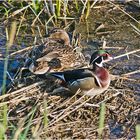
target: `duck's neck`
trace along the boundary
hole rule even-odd
[[[99,67],[99,66],[95,64],[93,67],[93,70],[95,74],[98,78],[102,86],[103,87],[107,86],[110,82],[110,78],[109,73],[104,67]]]

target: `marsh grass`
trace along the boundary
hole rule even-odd
[[[32,5],[36,13],[37,14],[41,9],[40,1],[41,2],[40,0],[32,0]]]
[[[49,121],[47,116],[48,116],[47,103],[47,101],[45,99],[43,102],[44,110],[43,114],[44,120],[43,118],[44,122],[44,129],[45,127],[47,131],[48,121]]]
[[[23,25],[28,21],[31,23],[31,28],[35,26],[38,32],[37,32],[41,39],[43,39],[43,32],[45,27],[45,32],[48,32],[48,28],[51,26],[60,26],[58,21],[65,21],[65,25],[67,20],[79,19],[79,15],[84,17],[88,25],[87,21],[90,14],[91,9],[97,2],[97,0],[93,2],[89,0],[83,1],[84,0],[78,1],[77,0],[71,1],[66,1],[56,0],[55,2],[50,0],[49,2],[45,0],[45,1],[41,2],[40,0],[32,0],[31,3],[27,1],[16,2],[20,3],[20,7],[17,7],[15,11],[12,11],[12,8],[8,7],[7,8],[2,6],[1,8],[4,9],[4,15],[6,19],[20,15],[22,16],[16,32],[16,22],[13,22],[11,26],[10,36],[7,35],[7,39],[9,39],[9,43],[7,43],[5,61],[4,67],[3,82],[2,88],[3,90],[1,100],[5,104],[1,106],[0,114],[1,118],[0,129],[0,139],[5,139],[3,138],[9,137],[15,139],[39,138],[40,135],[46,134],[45,136],[50,133],[53,135],[52,132],[57,133],[61,132],[58,128],[62,125],[62,132],[64,132],[72,128],[71,123],[75,124],[79,122],[82,124],[82,120],[78,119],[83,115],[85,117],[87,112],[89,113],[87,119],[95,119],[98,124],[94,124],[95,129],[98,133],[98,137],[101,138],[104,130],[104,123],[106,116],[105,117],[106,111],[106,107],[105,103],[101,103],[100,112],[98,113],[99,108],[97,107],[99,104],[97,101],[101,100],[98,96],[96,102],[98,103],[94,105],[98,108],[95,109],[98,115],[94,114],[96,118],[92,118],[93,114],[90,112],[93,108],[89,111],[86,112],[86,108],[84,108],[85,102],[92,100],[90,99],[79,98],[75,95],[68,100],[60,99],[56,97],[49,98],[45,99],[38,92],[39,88],[34,88],[40,86],[39,84],[32,85],[28,87],[26,87],[21,90],[10,94],[4,97],[6,87],[7,71],[8,61],[9,49],[13,43],[15,38],[15,33],[18,38]],[[10,108],[9,106],[13,104],[16,106],[16,102],[20,104],[22,101],[26,104],[29,101],[33,100],[38,101],[39,107],[31,104],[32,109],[28,110],[28,107],[24,106],[28,111],[23,118],[19,117],[19,121],[16,120],[20,125],[15,124],[15,123],[8,120],[8,112]],[[140,139],[139,133],[140,129],[139,124],[136,127],[136,138]],[[16,3],[12,1],[9,0],[8,3],[14,7],[16,7]],[[27,13],[33,15],[29,20],[27,16]],[[11,131],[10,136],[6,131],[10,129],[8,128],[11,127]],[[49,117],[55,118],[50,124]],[[76,132],[78,136],[78,131],[82,134],[81,130],[82,126],[81,126],[77,132]],[[64,127],[66,122],[71,128]],[[35,117],[37,112],[41,114],[39,117]],[[41,104],[43,109],[43,113],[40,112]],[[87,31],[89,35],[89,29],[87,24]],[[134,52],[128,53],[131,54],[140,50],[135,50]],[[115,58],[116,59],[123,56],[120,55]],[[114,97],[112,94],[108,100]],[[73,9],[69,4],[70,2],[73,6]],[[73,117],[78,116],[76,119]],[[42,7],[46,7],[43,10]],[[75,12],[74,15],[71,13]],[[48,12],[43,12],[46,10]],[[30,106],[30,102],[28,105]],[[50,111],[49,109],[53,109]],[[132,19],[133,18],[129,15]],[[76,11],[73,10],[76,9]],[[5,101],[8,100],[8,102]],[[68,121],[71,120],[71,122]],[[77,120],[77,122],[74,121]]]
[[[30,127],[32,123],[33,118],[37,107],[33,107],[33,108],[30,112],[27,117],[27,125],[25,126],[25,130],[23,132],[23,136],[22,134],[21,139],[24,139],[22,140],[27,139],[28,134],[30,129]]]
[[[56,14],[59,18],[60,15],[61,5],[61,0],[56,0]]]
[[[87,7],[85,19],[87,19],[89,17],[90,11],[90,1],[88,0],[87,5]]]
[[[7,80],[8,64],[8,60],[9,50],[12,45],[13,44],[16,31],[16,22],[13,22],[11,26],[11,28],[9,40],[6,47],[6,51],[4,65],[3,79],[2,88],[2,95],[6,94],[6,84]],[[0,138],[4,138],[5,137],[5,133],[7,129],[8,125],[8,117],[7,119],[8,108],[7,104],[6,104],[1,107],[0,117],[1,115],[1,120],[2,120],[0,124],[1,126],[1,130],[2,130],[0,134]]]
[[[137,127],[135,128],[136,130],[136,140],[140,140],[140,125],[139,124],[135,126]]]
[[[100,109],[99,123],[99,130],[98,131],[99,137],[100,139],[103,132],[104,125],[105,117],[106,110],[105,103],[102,103]]]

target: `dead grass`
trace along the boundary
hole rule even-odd
[[[132,129],[137,123],[138,119],[137,114],[139,111],[139,104],[136,100],[137,96],[129,88],[124,86],[122,81],[114,81],[110,89],[103,94],[95,97],[89,97],[83,96],[78,93],[72,97],[68,97],[64,96],[64,97],[53,95],[48,97],[48,93],[40,91],[48,81],[43,81],[21,89],[11,93],[5,95],[5,97],[1,95],[1,101],[0,106],[6,103],[8,106],[8,119],[10,123],[15,124],[16,127],[20,120],[23,120],[31,111],[34,105],[37,108],[33,119],[30,128],[32,131],[29,135],[33,135],[34,130],[36,127],[38,135],[35,137],[45,138],[43,137],[56,138],[98,138],[98,128],[100,105],[102,102],[106,102],[106,110],[105,125],[102,137],[106,138],[110,137],[110,135],[115,128],[117,124],[122,127],[119,129],[123,129],[123,133],[120,137],[126,138],[135,136],[130,133],[134,133],[134,129]],[[47,114],[48,122],[47,127],[44,127],[43,121],[44,115],[43,116],[44,110],[44,99],[47,105]]]
[[[115,56],[114,62],[109,62],[108,67],[113,78],[109,89],[103,94],[92,97],[83,96],[79,90],[75,95],[70,95],[65,92],[54,94],[50,91],[60,86],[58,81],[55,79],[43,79],[31,74],[27,75],[20,83],[17,78],[16,83],[9,89],[7,94],[0,96],[0,108],[7,104],[8,110],[7,116],[8,118],[8,126],[5,134],[8,139],[14,138],[17,139],[25,137],[26,132],[27,134],[27,138],[41,139],[46,138],[54,139],[58,138],[81,139],[98,139],[100,105],[104,102],[106,107],[105,122],[101,138],[106,139],[117,139],[121,138],[126,139],[135,139],[135,126],[139,123],[140,119],[139,115],[140,111],[140,107],[139,103],[140,99],[139,94],[140,83],[139,76],[140,69],[139,53],[140,49],[127,47],[126,43],[118,44],[112,41],[115,45],[103,45],[104,49],[109,49]],[[104,2],[99,4],[95,1],[91,6],[96,9],[98,9],[98,12],[102,11],[109,12],[118,9],[118,13],[121,12],[120,16],[128,16],[127,20],[124,23],[128,26],[130,17],[136,25],[140,22],[123,9],[125,7],[113,3],[107,0],[108,4]],[[41,16],[44,11],[44,8],[37,14],[33,12],[35,16],[31,23],[32,26],[36,26],[36,23],[40,24],[41,28],[38,26],[37,32],[42,39],[43,35],[42,26],[44,26],[44,21],[41,20]],[[20,23],[18,36],[25,19],[27,20],[25,16],[28,8],[33,9],[30,4],[10,14],[6,21],[12,17],[21,14],[23,19]],[[118,34],[116,30],[106,31],[106,23],[104,27],[99,29],[95,35],[97,38],[101,36],[107,38],[106,34],[110,34],[115,39]],[[28,53],[39,45],[34,45],[34,46],[21,49],[10,54],[11,57],[15,57],[16,55]],[[70,60],[65,56],[62,60],[64,64],[63,71],[69,67],[69,63],[75,63],[73,57],[68,53]],[[48,11],[49,20],[47,24],[51,22],[55,27],[56,22],[50,11]],[[113,19],[115,15],[110,14],[109,17],[114,24],[112,25],[118,29],[117,23],[121,22]],[[86,28],[89,39],[92,34],[88,33],[91,31],[88,26]],[[54,43],[49,43],[48,46],[55,47]],[[82,33],[81,43],[85,38]],[[140,35],[135,31],[135,37]],[[62,47],[58,42],[57,47]],[[86,7],[86,3],[83,10],[83,14]],[[106,8],[109,4],[110,8],[109,10]],[[19,87],[22,83],[24,86]],[[82,22],[82,14],[80,23]],[[130,33],[129,37],[133,37]],[[104,30],[101,33],[100,30]],[[136,40],[134,36],[134,42]],[[39,43],[35,41],[35,44]],[[59,55],[63,56],[63,53]],[[83,32],[84,29],[80,31]],[[57,69],[58,72],[60,69]]]

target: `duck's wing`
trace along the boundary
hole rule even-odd
[[[70,90],[74,92],[78,90],[80,88],[82,90],[89,90],[93,88],[101,87],[100,83],[96,75],[89,69],[75,69],[77,70],[72,70],[61,72],[59,72],[51,73],[51,75],[62,80],[67,83],[68,88],[70,88]]]
[[[96,78],[97,77],[88,77],[80,79],[79,79],[75,81],[74,81],[68,85],[68,87],[72,92],[76,92],[78,89],[82,89],[81,90],[86,92],[92,89],[95,89],[100,88],[98,81]]]
[[[80,79],[88,77],[92,77],[93,75],[93,73],[88,69],[77,69],[73,70],[69,70],[61,72],[53,72],[49,74],[51,75],[62,80],[66,82],[74,81]]]

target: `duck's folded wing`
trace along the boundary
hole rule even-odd
[[[62,80],[66,82],[71,82],[75,81],[79,79],[82,79],[88,77],[92,77],[93,75],[91,71],[87,69],[78,69],[74,70],[69,70],[62,72],[54,72],[49,74],[51,75]]]
[[[88,90],[93,89],[99,87],[101,87],[100,82],[96,75],[89,69],[79,69],[75,70],[62,72],[56,72],[51,74],[51,75],[56,77],[66,82],[68,87],[71,91],[75,92],[79,89],[84,90]]]

